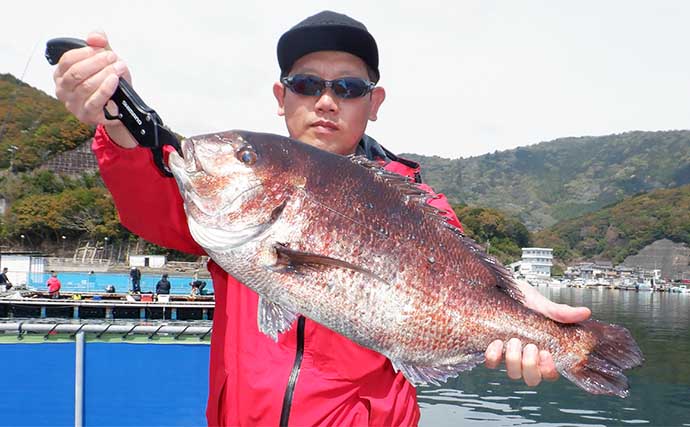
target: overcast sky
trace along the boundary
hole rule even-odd
[[[0,33],[0,72],[21,76],[28,61],[24,81],[54,96],[52,70],[43,57],[46,39],[63,36],[84,38],[91,29],[102,29],[109,35],[113,49],[128,62],[137,91],[171,128],[186,136],[236,128],[285,134],[284,122],[277,115],[271,88],[279,73],[274,46],[282,33],[301,20],[326,8],[347,14],[365,23],[379,44],[381,81],[388,94],[377,121],[369,124],[368,133],[394,152],[410,152],[447,157],[467,157],[568,136],[601,135],[636,130],[689,129],[690,123],[690,1],[516,0],[378,1],[119,1],[46,1],[24,0],[3,5]]]

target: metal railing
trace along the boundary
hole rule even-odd
[[[180,325],[141,323],[113,323],[109,322],[97,323],[69,323],[47,322],[42,323],[28,320],[29,321],[0,322],[0,332],[12,334],[16,334],[19,340],[25,333],[45,334],[46,337],[53,334],[69,334],[72,338],[81,332],[88,334],[95,334],[99,337],[104,334],[122,334],[123,338],[132,335],[147,335],[151,338],[157,335],[173,335],[177,337],[185,335],[198,336],[200,341],[209,338],[212,331],[212,326]]]

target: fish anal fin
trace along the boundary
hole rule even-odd
[[[392,361],[394,369],[401,372],[415,386],[432,384],[439,385],[444,382],[449,378],[458,376],[460,372],[472,370],[476,365],[484,362],[484,353],[474,353],[466,356],[465,360],[457,363],[447,365],[423,366],[397,361]]]
[[[279,334],[285,332],[290,329],[291,324],[298,318],[297,314],[260,296],[258,305],[257,316],[258,327],[260,331],[268,336],[277,342]]]

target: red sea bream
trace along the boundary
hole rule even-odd
[[[172,152],[168,161],[183,197],[191,235],[221,267],[260,295],[258,328],[274,338],[288,328],[299,313],[385,356],[414,384],[439,383],[482,362],[485,349],[491,341],[515,337],[552,352],[559,373],[590,393],[627,397],[629,383],[622,371],[642,364],[642,354],[627,329],[591,320],[575,325],[559,324],[525,307],[521,302],[522,295],[508,272],[426,203],[427,194],[412,183],[361,157],[336,155],[284,137],[240,131],[232,131],[189,138],[182,143],[184,158]]]

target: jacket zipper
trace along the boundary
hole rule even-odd
[[[284,396],[282,407],[280,422],[280,427],[287,427],[289,419],[295,385],[299,374],[304,350],[304,336],[305,318],[299,315],[297,329],[297,340],[296,353],[294,362]]]

